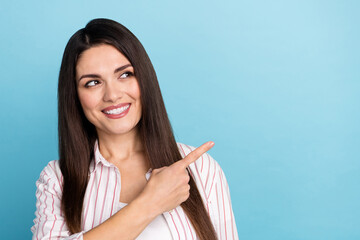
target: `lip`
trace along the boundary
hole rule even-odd
[[[111,119],[116,119],[124,117],[129,112],[131,105],[130,103],[123,103],[121,104],[120,104],[113,106],[108,107],[102,110],[103,114],[107,117]],[[107,114],[106,111],[110,111],[110,110],[126,106],[129,105],[129,108],[123,112],[119,114]]]

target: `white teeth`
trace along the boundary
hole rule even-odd
[[[129,105],[126,106],[114,109],[107,111],[104,112],[107,114],[119,114],[123,112],[129,108],[131,106]]]

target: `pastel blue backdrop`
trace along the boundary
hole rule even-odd
[[[210,0],[184,1],[117,1],[113,0],[95,1],[18,1],[1,1],[0,8],[0,37],[1,167],[0,230],[2,239],[30,239],[35,209],[35,182],[47,162],[58,158],[57,145],[57,78],[63,50],[70,36],[93,18],[102,17],[115,19],[128,27],[142,42],[156,69],[168,112],[178,141],[195,146],[212,139],[216,145],[209,153],[221,164],[229,183],[234,212],[240,239],[253,240],[303,240],[360,239],[360,116],[359,112],[360,92],[360,2],[355,0],[276,0],[272,1],[260,0],[214,1]]]

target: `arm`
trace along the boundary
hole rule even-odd
[[[98,226],[85,233],[83,237],[84,240],[113,239],[135,239],[158,214],[154,213],[147,207],[146,199],[141,196],[137,198],[107,220]]]
[[[60,181],[58,181],[49,163],[49,165],[41,172],[40,177],[36,183],[37,188],[36,195],[37,200],[34,224],[31,230],[33,234],[32,238],[33,240],[50,239],[82,240],[83,231],[70,236],[70,233],[67,228],[64,217],[61,212],[60,205],[61,207],[61,192]]]
[[[214,145],[210,141],[196,149],[183,159],[172,164],[172,165],[153,170],[150,178],[146,186],[137,198],[103,223],[85,233],[81,232],[70,235],[60,208],[61,206],[62,185],[58,175],[50,164],[43,170],[37,183],[38,188],[36,193],[37,203],[36,219],[34,221],[35,225],[31,229],[33,233],[33,239],[50,239],[53,237],[57,239],[69,240],[74,239],[82,240],[105,239],[109,240],[114,239],[135,239],[155,217],[164,212],[176,208],[189,197],[190,186],[187,184],[190,178],[186,170],[187,166],[193,162]]]
[[[86,240],[105,239],[113,239],[113,237],[119,239],[133,239],[140,234],[143,229],[159,214],[175,208],[188,199],[190,187],[188,184],[190,178],[186,170],[187,167],[213,146],[213,142],[208,142],[193,151],[183,159],[178,161],[167,167],[158,168],[153,170],[150,178],[143,192],[132,202],[128,206],[128,210],[126,207],[122,209],[124,215],[116,215],[97,227],[85,234]],[[145,205],[151,206],[149,210],[146,210]]]

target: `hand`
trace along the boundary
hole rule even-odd
[[[156,169],[153,169],[152,174],[146,186],[141,194],[145,195],[152,209],[154,209],[156,216],[166,211],[170,211],[178,206],[183,202],[187,200],[190,194],[190,185],[188,184],[190,177],[186,169],[190,164],[194,162],[203,154],[213,147],[214,143],[210,140],[194,150],[190,153],[184,158],[172,164],[172,165]]]

